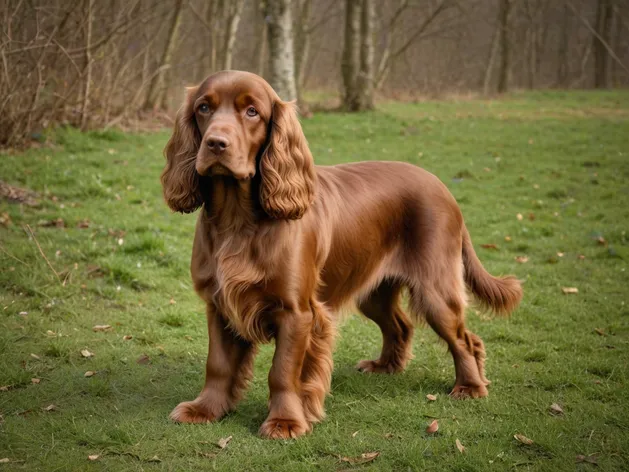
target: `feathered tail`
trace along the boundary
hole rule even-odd
[[[497,314],[507,315],[515,309],[521,300],[523,293],[520,281],[513,276],[495,277],[488,273],[482,265],[476,254],[467,228],[463,226],[463,248],[462,252],[463,256],[465,282],[483,306]]]

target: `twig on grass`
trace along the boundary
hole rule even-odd
[[[29,264],[23,261],[10,253],[6,250],[2,244],[0,244],[0,250],[6,254],[6,255],[15,260],[21,263],[26,266],[29,266]]]
[[[56,270],[54,268],[46,256],[36,238],[31,228],[27,223],[25,226],[28,231],[33,239],[40,253],[60,283],[64,283],[61,280],[60,276]]]

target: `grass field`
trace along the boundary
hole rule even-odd
[[[0,470],[212,470],[235,471],[264,470],[468,470],[627,470],[629,455],[629,92],[543,92],[511,95],[499,101],[424,102],[415,104],[383,103],[377,112],[359,115],[317,114],[303,124],[317,163],[328,164],[360,160],[406,160],[430,170],[446,183],[460,203],[478,253],[486,268],[494,274],[514,273],[524,281],[525,298],[511,319],[495,319],[468,309],[470,328],[484,339],[488,353],[487,376],[493,381],[488,399],[458,402],[446,396],[454,380],[452,359],[430,328],[417,329],[413,360],[405,373],[395,376],[365,375],[353,370],[357,360],[378,355],[381,337],[375,324],[353,315],[340,329],[327,419],[305,438],[284,442],[261,440],[256,433],[266,414],[267,374],[274,346],[265,346],[257,358],[255,381],[237,411],[215,425],[175,425],[166,418],[179,401],[193,399],[202,386],[207,339],[202,303],[193,292],[188,269],[195,215],[172,215],[163,202],[158,177],[163,165],[162,149],[170,133],[147,135],[63,130],[52,136],[53,146],[0,156],[0,180],[38,192],[41,204],[30,206],[0,201],[0,421]],[[439,431],[431,436],[424,431],[433,418],[439,421]],[[223,450],[215,444],[231,435],[231,440]],[[513,437],[520,434],[534,441],[526,445]],[[550,412],[553,402],[562,407],[563,415]],[[360,454],[379,452],[369,463]],[[107,331],[93,331],[94,325],[111,325]],[[566,287],[579,289],[577,294],[563,294]],[[459,453],[457,438],[466,450]]]

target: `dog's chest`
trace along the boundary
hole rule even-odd
[[[230,327],[243,338],[252,341],[263,341],[267,336],[263,314],[270,304],[269,294],[263,289],[268,275],[267,271],[258,253],[255,243],[247,237],[216,238],[200,264],[193,262],[192,275],[196,290],[205,301],[214,305]]]

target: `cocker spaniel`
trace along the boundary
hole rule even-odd
[[[309,432],[324,416],[324,400],[330,388],[336,313],[351,303],[380,327],[384,343],[379,359],[359,361],[357,368],[363,372],[392,373],[403,371],[410,358],[414,324],[424,319],[447,344],[454,360],[456,377],[452,397],[485,397],[488,393],[484,367],[485,351],[482,339],[465,328],[466,286],[487,309],[506,314],[515,308],[523,295],[520,283],[513,277],[493,277],[483,267],[476,254],[457,203],[444,184],[427,171],[403,162],[361,162],[332,166],[315,166],[293,104],[282,101],[266,81],[250,72],[226,71],[209,76],[201,85],[189,89],[165,152],[167,162],[161,178],[165,199],[172,211],[188,213],[202,207],[197,220],[190,270],[196,291],[206,304],[210,344],[204,386],[196,400],[180,403],[170,415],[176,422],[195,423],[215,421],[237,406],[252,376],[252,365],[258,344],[275,339],[275,352],[269,375],[269,413],[259,430],[264,438],[293,438]],[[408,289],[410,317],[400,306],[402,290]]]

